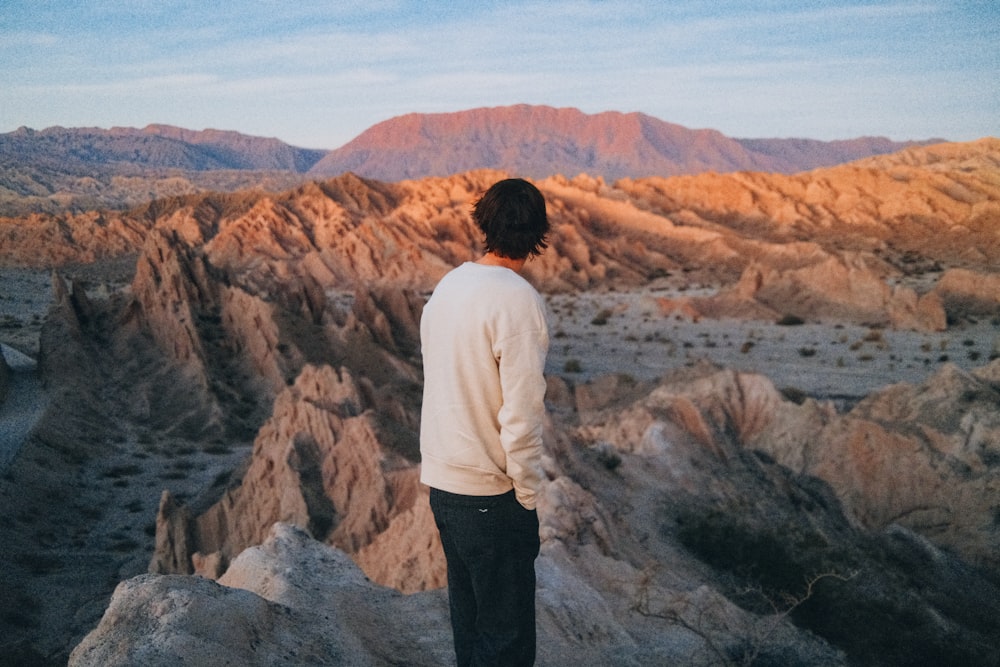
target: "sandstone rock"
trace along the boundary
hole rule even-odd
[[[931,587],[956,591],[955,577],[977,579],[976,568],[996,572],[997,530],[988,527],[997,483],[996,460],[989,443],[996,442],[995,389],[972,375],[950,370],[920,386],[899,385],[876,394],[847,414],[839,414],[833,405],[809,400],[797,405],[783,398],[768,379],[705,366],[671,373],[657,389],[625,406],[618,404],[588,412],[581,426],[566,437],[594,448],[607,442],[622,452],[622,463],[586,488],[603,512],[628,513],[628,521],[601,522],[613,536],[609,543],[621,546],[623,524],[638,530],[650,513],[677,516],[678,531],[689,548],[718,563],[732,559],[735,574],[745,561],[744,548],[775,564],[777,578],[793,571],[808,577],[824,570],[843,579],[841,594],[851,598],[849,615],[868,619],[853,631],[861,638],[876,621],[865,611],[881,604],[863,592],[894,585],[866,579],[885,565],[884,557],[907,562],[907,571]],[[904,603],[933,626],[941,613],[962,615],[968,604],[993,604],[991,592],[945,611],[929,599]],[[581,505],[564,494],[554,505],[554,520],[546,524],[558,534],[573,535],[575,526],[587,526],[586,515],[566,523],[566,506]],[[914,541],[925,540],[941,570],[915,567]],[[659,582],[658,603],[674,598],[677,606],[662,611],[663,616],[683,615],[683,598]],[[721,608],[703,601],[697,612],[704,624],[711,617],[724,627],[728,622]],[[707,515],[685,507],[688,501],[714,497]],[[835,543],[855,554],[843,562],[827,549]],[[786,514],[788,501],[809,517],[804,524]],[[831,599],[818,603],[831,610],[845,601]],[[990,592],[995,587],[981,579],[974,587]],[[657,529],[671,532],[671,520],[663,519]],[[559,449],[560,459],[572,456],[573,447]],[[944,554],[960,553],[973,567]],[[586,560],[596,560],[597,546],[591,546]],[[591,537],[575,543],[607,544]],[[639,539],[652,545],[653,536],[645,532]],[[852,576],[847,567],[862,568]],[[913,635],[906,642],[924,642]],[[794,564],[800,557],[811,565]],[[871,565],[856,565],[872,557]],[[915,537],[897,539],[904,532]]]
[[[809,400],[798,406],[783,399],[766,378],[722,371],[662,386],[648,396],[638,414],[654,409],[667,419],[641,418],[643,435],[638,438],[612,423],[605,427],[604,437],[617,444],[666,440],[674,450],[684,442],[696,443],[719,456],[732,456],[732,445],[763,451],[793,470],[813,475],[829,483],[837,493],[849,516],[869,529],[878,530],[897,522],[989,569],[996,569],[1000,530],[989,528],[993,509],[990,499],[1000,484],[996,443],[1000,441],[1000,427],[995,410],[997,391],[990,382],[949,366],[919,386],[898,384],[871,395],[846,415],[838,415],[832,406]],[[635,421],[637,412],[633,408],[621,422]]]
[[[783,271],[761,266],[749,266],[736,287],[729,293],[722,296],[726,304],[721,307],[708,298],[704,309],[716,315],[734,310],[732,302],[742,299],[755,301],[774,312],[798,317],[806,321],[824,320],[930,331],[944,330],[947,325],[944,309],[939,300],[933,297],[919,298],[912,289],[887,285],[877,269],[869,265],[862,256],[852,254],[839,258],[833,258],[802,268]]]
[[[189,556],[192,550],[191,543],[190,517],[187,508],[177,504],[169,491],[164,490],[161,496],[156,522],[156,542],[154,555],[148,571],[155,574],[164,573],[189,574],[193,572],[192,563]]]
[[[443,584],[443,559],[431,516],[422,506],[427,494],[419,488],[417,466],[383,446],[376,420],[349,371],[307,366],[296,382],[277,397],[271,419],[260,430],[249,465],[238,487],[229,489],[220,501],[189,523],[169,520],[162,508],[158,522],[158,545],[171,545],[175,551],[155,554],[152,566],[163,572],[178,572],[160,567],[175,562],[185,572],[197,552],[201,563],[227,562],[249,546],[261,543],[274,522],[288,522],[308,530],[316,538],[356,555],[376,580],[411,592]],[[175,552],[180,543],[190,545],[186,554]],[[401,539],[408,535],[426,535],[431,539]],[[184,539],[185,530],[192,533],[191,541]]]
[[[446,602],[439,592],[409,597],[369,582],[344,553],[314,541],[301,531],[278,523],[263,544],[241,554],[218,583],[196,577],[145,575],[120,583],[100,624],[71,654],[69,665],[84,666],[207,664],[312,665],[445,664],[452,658]]]
[[[240,553],[217,583],[197,577],[143,575],[120,584],[100,624],[75,648],[68,663],[73,667],[119,665],[224,664],[227,659],[244,664],[389,664],[430,665],[449,664],[453,659],[446,595],[442,589],[405,595],[370,582],[343,552],[313,540],[303,530],[277,523],[262,544]],[[580,571],[577,558],[570,556],[566,547],[574,541],[549,541],[538,562],[539,660],[542,664],[567,665],[592,663],[633,665],[698,659],[704,647],[697,634],[630,610],[621,596],[621,578],[640,580],[632,567],[588,546],[574,546],[589,566]],[[788,627],[776,633],[791,653],[803,658],[813,651],[823,660],[801,659],[798,664],[842,664],[836,653],[804,636],[787,635]],[[746,613],[730,611],[744,623]],[[655,594],[675,595],[656,589]]]
[[[963,269],[950,269],[944,273],[935,285],[932,293],[939,297],[948,313],[955,319],[969,316],[974,317],[1000,317],[1000,276],[980,273]]]

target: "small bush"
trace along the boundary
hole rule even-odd
[[[118,540],[111,545],[111,550],[120,553],[125,553],[133,551],[141,545],[136,540],[128,538]]]
[[[784,398],[798,405],[802,405],[809,396],[802,390],[792,387],[785,387],[780,390],[780,392]]]
[[[797,315],[787,314],[777,320],[776,324],[782,326],[797,326],[805,324],[805,320]]]
[[[138,475],[141,471],[140,465],[132,464],[127,464],[125,465],[115,466],[104,472],[103,477],[107,478],[118,479],[124,477]]]
[[[218,455],[225,455],[231,453],[231,449],[225,442],[214,442],[208,444],[203,447],[202,451],[207,454]]]
[[[608,321],[613,314],[611,310],[607,309],[603,309],[591,320],[591,324],[600,326],[603,325],[607,325]]]
[[[882,331],[876,329],[872,329],[864,336],[863,340],[866,342],[872,342],[879,343],[884,342],[884,337]]]
[[[613,470],[620,466],[622,462],[621,456],[614,446],[607,443],[601,443],[596,448],[597,460],[609,470]]]

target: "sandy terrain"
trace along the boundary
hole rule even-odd
[[[984,365],[1000,344],[1000,319],[965,322],[939,333],[875,329],[854,325],[806,324],[788,327],[771,322],[732,320],[703,320],[696,322],[679,315],[661,316],[654,297],[676,298],[679,294],[654,288],[627,292],[598,292],[575,295],[554,295],[547,298],[552,317],[552,339],[548,364],[549,372],[584,380],[607,373],[626,373],[638,379],[654,379],[670,369],[706,360],[728,368],[767,375],[777,387],[848,404],[883,386],[899,382],[917,383],[923,380],[945,362],[967,369]]]

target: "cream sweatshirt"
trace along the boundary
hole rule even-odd
[[[448,273],[438,284],[423,311],[420,324],[424,382],[420,437],[422,460],[421,481],[434,488],[463,495],[499,495],[514,488],[517,500],[529,510],[535,507],[541,476],[540,465],[545,392],[544,365],[549,343],[545,304],[539,294],[523,277],[508,268],[467,262]]]

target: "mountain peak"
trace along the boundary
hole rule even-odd
[[[321,178],[350,171],[366,177],[389,181],[455,174],[479,168],[497,169],[524,176],[539,178],[555,174],[572,175],[586,173],[612,180],[624,177],[667,176],[711,171],[726,172],[746,170],[792,173],[898,150],[914,144],[883,141],[829,142],[773,139],[737,140],[711,129],[691,129],[638,112],[606,111],[590,115],[574,108],[519,104],[510,106],[477,108],[453,113],[407,114],[376,124],[344,146],[327,154],[308,173]]]

